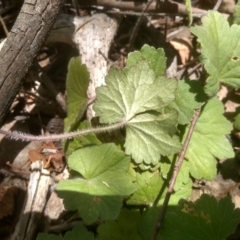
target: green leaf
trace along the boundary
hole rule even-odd
[[[190,197],[192,193],[192,182],[190,178],[189,181],[186,183],[184,183],[178,180],[180,187],[178,187],[178,189],[171,197],[169,203],[169,205],[176,205],[179,201],[181,199],[186,199]],[[159,203],[159,204],[163,204],[163,199],[161,199]],[[176,188],[177,188],[177,186],[173,187]]]
[[[130,121],[126,128],[127,132],[125,144],[125,150],[126,154],[131,154],[136,163],[140,163],[143,161],[148,164],[157,164],[160,158],[160,154],[164,156],[167,156],[180,151],[181,149],[181,145],[178,137],[173,135],[176,130],[175,129],[176,124],[177,120],[177,111],[173,111],[168,113],[156,116],[153,114],[145,114],[139,115]]]
[[[155,71],[156,76],[165,76],[166,66],[166,59],[165,54],[163,49],[156,49],[147,45],[144,45],[140,51],[136,51],[129,53],[128,58],[126,64],[127,67],[131,67],[135,65],[142,60],[146,60],[148,62],[150,70],[151,69]]]
[[[100,225],[97,230],[99,235],[96,240],[142,240],[142,239],[137,230],[137,226],[141,217],[141,215],[139,211],[130,210],[124,209],[122,209],[121,213],[118,218],[114,221],[108,221]]]
[[[71,154],[68,161],[70,169],[75,171],[82,175],[76,179],[62,181],[57,186],[58,195],[64,199],[64,203],[67,208],[73,210],[78,209],[79,214],[86,223],[92,223],[100,218],[104,220],[114,219],[118,216],[122,203],[122,198],[127,197],[135,191],[135,187],[131,180],[131,179],[127,172],[128,172],[130,165],[130,158],[128,157],[113,144],[104,144],[100,146],[87,147],[76,151]]]
[[[182,125],[190,123],[194,113],[194,110],[201,107],[202,103],[200,103],[195,100],[196,94],[196,93],[191,92],[192,84],[191,82],[182,80],[180,82],[179,80],[178,87],[176,93],[176,98],[172,104],[171,102],[171,106],[178,111],[179,114],[178,119],[179,124],[183,124]]]
[[[232,124],[223,116],[224,110],[223,104],[216,98],[213,98],[207,103],[203,109],[201,114],[198,120],[193,133],[187,150],[186,157],[188,159],[190,172],[193,177],[197,179],[203,178],[209,180],[213,179],[216,175],[216,158],[221,160],[234,157],[234,152],[231,145],[229,141],[225,135],[230,134],[232,128]],[[188,129],[187,128],[185,135],[186,136]]]
[[[153,172],[159,169],[159,168],[161,164],[159,161],[156,165],[151,164],[147,164],[143,162],[140,164],[135,165],[142,171],[146,171],[149,170]]]
[[[196,35],[202,47],[202,61],[206,69],[209,74],[205,88],[206,93],[210,96],[215,96],[219,89],[220,82],[228,85],[235,88],[240,88],[240,82],[239,80],[240,76],[240,30],[238,25],[234,24],[230,27],[229,24],[223,15],[217,12],[209,11],[207,15],[202,19],[203,26],[198,26],[191,28],[192,33]]]
[[[102,86],[97,89],[97,100],[94,105],[94,109],[100,118],[101,123],[113,123],[125,121],[129,122],[134,117],[147,111],[159,111],[175,99],[174,93],[177,87],[177,80],[173,79],[168,79],[164,77],[157,77],[152,69],[150,69],[147,61],[142,60],[137,65],[121,70],[114,68],[111,69],[106,79],[107,86]]]
[[[37,239],[35,240],[61,240],[62,238],[54,234],[40,233],[37,235]]]
[[[191,180],[189,176],[189,165],[188,161],[183,161],[182,165],[180,169],[174,186],[174,191],[176,191],[180,190],[183,186],[183,185],[187,184],[192,181]],[[170,177],[172,176],[172,172],[174,168],[172,165],[175,164],[176,160],[175,159],[174,160],[175,156],[169,156],[168,158],[164,158],[164,161],[161,160],[161,165],[160,170],[161,168],[162,177],[168,181],[170,181]]]
[[[138,64],[123,70],[111,69],[106,79],[106,85],[97,89],[97,100],[94,105],[94,109],[100,118],[100,123],[114,123],[118,122],[127,123],[126,130],[126,135],[125,150],[127,154],[132,154],[132,156],[137,163],[144,161],[148,164],[151,163],[156,164],[160,158],[160,154],[167,155],[178,152],[181,148],[178,138],[173,134],[176,132],[177,114],[174,110],[164,114],[163,108],[170,104],[174,99],[174,95],[177,85],[177,81],[173,79],[167,79],[164,77],[157,77],[152,69],[150,69],[148,64],[145,60],[141,60]]]
[[[53,234],[42,233],[38,234],[37,239],[38,240],[62,240],[60,239],[69,240],[77,240],[75,239],[82,240],[94,240],[94,234],[90,232],[82,225],[77,225],[71,230],[73,231],[69,231],[65,234],[64,238],[58,236]]]
[[[136,178],[135,176],[137,189],[127,202],[128,204],[133,205],[149,205],[151,206],[154,202],[164,184],[164,182],[161,177],[159,171],[151,172],[147,171],[140,174],[136,172]]]
[[[164,219],[162,228],[160,231],[158,239],[163,239],[186,240],[184,239],[193,240],[223,240],[227,238],[235,229],[240,222],[240,209],[234,209],[234,205],[229,197],[222,198],[218,202],[215,198],[208,195],[202,195],[201,198],[194,203],[190,202],[182,201],[180,202],[178,207],[172,207],[168,208],[166,215]]]
[[[133,205],[147,205],[152,206],[158,197],[158,205],[162,204],[166,193],[166,188],[167,184],[165,183],[169,180],[164,180],[159,172],[160,171],[149,172],[151,171],[144,171],[146,172],[132,174],[136,185],[137,189],[127,202],[128,204]],[[190,178],[189,179],[189,174],[188,163],[184,163],[181,169],[179,174],[174,188],[175,192],[171,197],[170,204],[175,204],[182,198],[186,198],[190,196],[192,191],[192,182]]]
[[[176,182],[174,186],[174,191],[177,191],[183,188],[183,185],[188,184],[190,182],[192,182],[190,178],[189,171],[190,171],[189,167],[189,163],[187,161],[183,161],[183,163],[180,170],[176,180]]]
[[[64,239],[65,240],[94,240],[95,238],[94,239],[94,235],[93,233],[88,231],[83,225],[77,225],[79,226],[75,226],[72,230],[73,231],[69,231],[65,234]]]
[[[156,223],[157,219],[159,216],[166,192],[166,190],[164,190],[164,195],[163,193],[157,206],[150,207],[147,211],[145,211],[138,225],[138,230],[140,234],[144,240],[148,240],[151,239]],[[171,206],[177,205],[180,199],[186,199],[191,195],[192,191],[192,185],[189,181],[189,183],[185,185],[182,189],[173,194],[170,199],[168,206],[168,210]],[[169,240],[171,239],[167,239],[165,240]]]
[[[101,145],[101,141],[97,138],[95,134],[87,134],[89,135],[80,136],[70,140],[66,141],[65,149],[66,153],[67,156],[74,152],[76,150],[83,147],[97,145]],[[83,129],[87,129],[91,127],[87,120],[82,122],[79,122],[72,130],[76,131],[79,130]]]
[[[161,173],[163,178],[166,179],[169,177],[169,172],[171,168],[172,164],[172,163],[174,156],[170,156],[162,158],[160,164],[161,162],[161,168],[160,166]]]
[[[90,79],[89,73],[85,64],[82,64],[81,61],[80,57],[76,57],[78,58],[73,58],[71,59],[68,67],[68,71],[66,87],[68,95],[67,98],[67,105],[68,117],[64,120],[65,132],[66,132],[70,131],[73,126],[81,119],[83,114],[86,109],[88,101],[87,95],[87,91]]]
[[[148,240],[152,238],[152,236],[154,229],[155,228],[157,219],[159,215],[160,209],[160,207],[159,206],[155,206],[151,207],[143,212],[142,216],[138,225],[138,230],[143,240]]]
[[[238,129],[239,131],[240,129],[240,114],[238,114],[234,119],[234,127]]]

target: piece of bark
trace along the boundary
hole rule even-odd
[[[118,27],[118,19],[113,18],[105,14],[95,14],[91,16],[84,17],[80,17],[76,16],[75,17],[69,16],[65,14],[61,14],[57,19],[50,33],[46,43],[55,42],[63,42],[72,45],[74,44],[78,49],[81,57],[82,62],[86,65],[90,74],[90,78],[91,80],[88,89],[88,98],[90,102],[96,97],[96,88],[100,86],[105,84],[105,77],[108,71],[108,65],[107,60],[110,47]],[[95,116],[95,114],[90,104],[87,111],[87,117],[89,121]]]
[[[28,240],[35,239],[36,235],[36,230],[39,225],[42,218],[42,214],[45,207],[51,179],[50,174],[46,169],[43,169],[43,162],[37,161],[32,163],[31,168],[32,172],[30,176],[30,180],[28,186],[28,192],[26,196],[25,203],[20,216],[17,224],[15,228],[14,232],[11,237],[11,240]]]
[[[52,192],[48,201],[46,207],[44,211],[44,215],[48,217],[48,219],[55,220],[57,220],[62,212],[65,211],[65,208],[63,203],[63,199],[60,199],[58,196],[56,192]]]
[[[45,0],[25,0],[16,22],[11,30],[5,43],[0,53],[0,121],[0,125],[2,124],[6,116],[7,111],[11,105],[13,100],[18,92],[22,82],[22,80],[30,67],[34,58],[40,49],[57,16],[63,1],[64,0],[51,0],[53,1]]]
[[[87,93],[89,101],[95,99],[96,95],[96,88],[100,86],[105,85],[105,78],[108,72],[108,62],[107,62],[110,46],[118,27],[118,20],[110,17],[105,14],[95,14],[85,24],[81,26],[76,30],[73,38],[76,45],[80,53],[82,61],[87,67],[89,71],[90,75],[90,81]],[[89,123],[94,116],[95,118],[95,113],[92,108],[92,105],[89,105],[87,111],[87,118]]]

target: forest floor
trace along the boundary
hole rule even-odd
[[[61,133],[63,129],[63,121],[67,114],[65,107],[66,101],[65,85],[69,60],[79,54],[76,47],[63,43],[52,43],[48,45],[44,45],[35,62],[26,77],[23,85],[12,105],[4,129],[17,131],[35,135]],[[145,44],[164,49],[168,58],[167,62],[170,76],[180,79],[200,79],[203,70],[198,58],[200,54],[196,40],[190,32],[187,15],[182,13],[166,14],[149,14],[143,17],[140,25],[136,28],[141,13],[136,14],[133,8],[126,14],[120,9],[122,19],[107,57],[110,64],[120,68],[124,68],[128,52],[138,50]],[[1,205],[0,214],[0,233],[1,239],[9,239],[18,220],[25,198],[31,173],[30,168],[31,163],[37,160],[42,160],[46,168],[50,171],[53,180],[52,185],[60,179],[66,178],[66,164],[61,142],[53,142],[47,143],[14,141],[0,135],[0,154],[1,158],[0,165],[0,201]],[[236,207],[240,208],[240,162],[239,158],[240,140],[240,133],[236,131],[229,137],[236,152],[236,157],[232,161],[227,160],[219,163],[219,173],[214,181],[195,181],[193,194],[189,200],[196,200],[204,192],[219,198],[230,195]],[[48,227],[49,231],[57,233],[66,231],[80,221],[75,212],[64,212],[61,216],[59,212],[63,211],[61,203],[57,204],[55,199],[47,211],[58,206],[59,208]],[[222,86],[217,96],[225,103],[225,116],[232,122],[235,111],[240,108],[240,92]],[[11,1],[0,1],[0,14],[6,26],[10,30],[20,10],[21,4]],[[94,12],[110,12],[114,15],[115,8],[110,7],[101,9],[97,6],[83,7],[79,2],[78,11],[80,16],[89,16]],[[65,5],[61,13],[77,16],[76,9],[69,0]],[[225,14],[232,14],[234,3],[226,0],[219,10]],[[194,6],[199,9],[213,9],[214,5],[206,1],[202,1]],[[240,230],[239,230],[228,240],[240,239]],[[193,24],[201,24],[201,19],[195,15],[193,19]],[[0,24],[0,39],[6,38],[3,28]],[[44,74],[44,78],[40,79],[38,74]],[[8,6],[5,2],[10,2]],[[63,222],[68,223],[63,226]]]

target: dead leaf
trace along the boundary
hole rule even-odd
[[[14,197],[17,192],[17,188],[15,186],[7,187],[9,186],[4,186],[0,185],[0,207],[1,205],[0,212],[0,219],[1,219],[7,216],[12,215],[14,208]]]
[[[44,162],[45,164],[46,162],[46,157],[42,154],[38,151],[40,150],[30,150],[28,154],[29,160],[32,162],[38,161],[39,160]]]
[[[60,152],[58,152],[54,154],[50,154],[48,162],[49,161],[50,161],[53,167],[55,172],[59,173],[63,171],[65,165],[63,159],[64,161],[64,154]]]
[[[177,38],[170,41],[171,45],[178,51],[181,59],[181,62],[183,65],[191,59],[192,55],[192,48],[193,50],[192,44],[189,38],[185,38],[177,39]]]

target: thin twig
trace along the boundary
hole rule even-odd
[[[199,63],[193,67],[189,72],[187,75],[187,77],[190,77],[196,70],[202,66],[202,63]]]
[[[46,86],[51,95],[53,95],[60,108],[61,112],[61,113],[65,115],[67,111],[66,101],[62,93],[56,89],[56,87],[53,82],[51,78],[46,74],[48,73],[41,72],[43,73],[39,73],[39,79],[41,83]]]
[[[217,1],[213,9],[215,11],[217,11],[222,3],[224,1],[222,0],[217,0]]]
[[[77,16],[80,16],[79,9],[79,5],[77,0],[73,0],[73,4],[75,8]]]
[[[1,15],[0,16],[0,22],[3,28],[6,35],[7,36],[8,36],[9,32],[7,28]]]
[[[173,192],[174,186],[179,172],[185,156],[190,140],[194,129],[198,119],[200,115],[200,109],[199,109],[197,110],[196,110],[192,121],[186,138],[181,152],[177,161],[174,167],[174,169],[170,182],[167,193],[165,197],[164,202],[158,217],[151,240],[156,240],[158,233],[158,232],[161,227],[163,219],[165,215],[167,209],[168,203]]]
[[[130,11],[123,11],[109,10],[105,10],[105,8],[102,12],[106,13],[122,15],[135,16],[141,16],[142,14],[142,13]],[[170,16],[168,17],[183,16],[187,16],[187,13],[161,13],[149,12],[145,12],[145,16],[159,16],[163,17]],[[193,14],[191,15],[195,18],[201,18],[206,14]]]
[[[83,6],[89,6],[93,5],[98,6],[102,6],[108,8],[115,8],[123,11],[124,10],[130,10],[138,12],[142,12],[144,9],[146,5],[145,6],[145,1],[138,1],[138,4],[136,4],[136,1],[127,1],[107,0],[87,0],[89,1],[83,0],[78,0],[78,3]],[[163,1],[157,2],[152,2],[148,8],[148,12],[154,12],[173,13],[182,13],[187,14],[187,12],[185,4],[176,2],[171,0],[167,0],[169,1],[161,2]],[[192,7],[192,13],[195,14],[200,14],[202,15],[208,13],[206,12],[208,11],[197,8]]]
[[[240,182],[239,182],[235,184],[223,192],[216,196],[214,197],[217,199],[219,199],[227,195],[227,194],[231,194],[232,190],[233,191],[240,186]]]
[[[143,18],[145,15],[144,13],[146,12],[148,8],[154,0],[149,0],[145,7],[141,13],[141,14],[138,19],[135,25],[130,38],[129,43],[129,48],[131,49],[135,41],[137,33],[139,29],[142,22]]]
[[[24,171],[19,171],[11,169],[9,169],[1,168],[0,170],[0,174],[4,175],[6,177],[10,176],[15,177],[17,177],[21,179],[28,180],[29,180],[29,178],[30,172],[28,171],[22,172]]]
[[[164,31],[164,36],[166,42],[167,40],[167,30],[168,26],[169,18],[167,15],[165,18]]]

